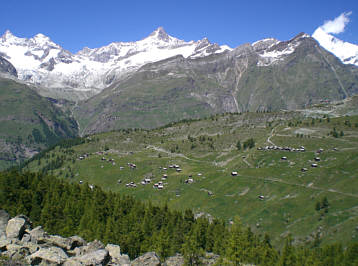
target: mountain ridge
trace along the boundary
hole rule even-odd
[[[226,51],[234,50],[226,45],[219,45],[211,42],[206,38],[196,41],[184,41],[171,36],[166,33],[163,27],[159,27],[143,39],[133,42],[114,42],[98,48],[90,48],[86,47],[76,53],[71,53],[54,42],[48,37],[40,33],[30,38],[21,38],[14,36],[8,29],[0,39],[0,55],[14,65],[17,70],[19,79],[42,88],[43,94],[60,98],[66,98],[70,100],[86,99],[101,92],[105,88],[117,82],[122,80],[136,71],[147,63],[154,63],[177,55],[181,55],[186,58],[202,58],[214,54],[220,54]],[[294,51],[295,47],[281,52],[279,43],[283,47],[287,41],[282,41],[272,38],[267,38],[250,44],[262,57],[261,62],[263,66],[268,65],[280,59],[283,54],[288,54]],[[318,29],[312,36],[326,49],[336,55],[345,64],[358,64],[358,59],[350,51],[346,54],[343,49],[330,49],[330,46],[338,44],[345,47],[358,47],[352,44],[345,43],[328,34],[317,34]],[[309,34],[301,33],[296,36],[311,37]],[[277,52],[271,48],[276,47]]]
[[[203,117],[218,113],[227,112],[265,111],[285,109],[290,110],[300,109],[325,99],[332,101],[343,99],[358,92],[358,69],[350,65],[344,65],[339,60],[320,46],[315,39],[306,34],[302,33],[285,42],[280,42],[273,39],[265,40],[259,43],[245,44],[225,53],[215,54],[201,58],[187,58],[178,56],[145,65],[122,81],[114,83],[99,94],[85,101],[81,102],[75,112],[83,130],[90,130],[82,133],[91,133],[130,127],[152,128],[179,120]]]
[[[102,47],[93,49],[85,48],[74,54],[66,50],[60,46],[52,42],[50,38],[42,34],[38,34],[31,38],[20,38],[13,35],[10,31],[6,31],[4,35],[0,38],[0,54],[13,64],[17,70],[19,75],[19,79],[44,87],[51,89],[65,88],[77,91],[86,91],[97,93],[125,75],[134,71],[144,64],[160,60],[180,54],[186,57],[201,57],[209,54],[221,52],[232,49],[227,46],[221,46],[211,43],[206,39],[195,41],[186,42],[170,36],[160,27],[145,38],[136,42],[114,42]]]

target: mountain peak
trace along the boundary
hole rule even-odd
[[[6,30],[4,34],[2,35],[2,39],[5,41],[10,38],[14,37],[14,35],[9,31],[11,30]]]
[[[163,27],[158,27],[157,29],[150,34],[150,36],[156,37],[158,39],[163,41],[168,42],[170,38],[168,34],[166,32]]]
[[[336,56],[345,64],[353,64],[357,66],[358,66],[358,45],[346,42],[345,42],[330,34],[326,32],[320,27],[315,30],[315,31],[312,35],[313,38],[317,40],[320,45],[327,50],[332,53]]]
[[[37,44],[38,45],[42,46],[45,45],[54,46],[52,47],[60,48],[60,46],[56,44],[47,36],[41,33],[39,33],[30,39],[30,40]]]

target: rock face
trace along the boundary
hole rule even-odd
[[[132,262],[132,266],[139,266],[143,265],[150,266],[155,266],[160,265],[160,261],[156,253],[154,252],[148,252],[143,255],[139,257]]]
[[[60,248],[56,247],[51,247],[47,248],[43,248],[31,255],[25,258],[32,265],[36,265],[41,263],[46,264],[52,264],[57,265],[61,264],[66,261],[68,257],[66,253]]]
[[[8,222],[10,217],[8,213],[3,210],[0,210],[0,240],[4,239],[5,237],[6,239],[6,226]]]
[[[29,226],[29,221],[27,217],[25,216],[18,216],[8,221],[6,229],[6,237],[9,238],[16,238],[21,239],[23,235],[26,228],[27,227]]]
[[[8,74],[12,76],[17,77],[17,71],[13,65],[7,60],[1,56],[0,57],[0,73],[3,73]]]
[[[145,266],[155,266],[159,265],[172,266],[180,266],[184,265],[184,257],[180,254],[167,258],[165,262],[161,263],[159,256],[154,252],[148,252],[137,258],[131,262],[129,256],[121,253],[121,249],[119,245],[109,244],[105,246],[101,241],[95,240],[88,243],[79,236],[74,236],[66,238],[56,235],[49,235],[39,226],[33,229],[31,227],[31,222],[25,215],[20,215],[10,219],[9,215],[4,211],[0,209],[0,235],[2,232],[2,237],[0,241],[0,265],[53,265],[76,266],[92,265]],[[214,265],[217,261],[218,256],[213,254],[207,255],[202,258],[203,265]],[[5,262],[1,257],[6,257]]]
[[[84,255],[72,258],[71,262],[79,263],[82,265],[106,265],[110,259],[108,251],[104,249],[100,249],[84,254]]]

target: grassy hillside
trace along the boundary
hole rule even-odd
[[[39,95],[27,86],[9,79],[1,78],[0,83],[0,169],[16,164],[30,157],[42,149],[54,144],[58,141],[63,138],[73,137],[77,135],[77,125],[75,121],[65,114],[49,100]]]
[[[303,242],[317,238],[326,243],[341,241],[345,243],[358,238],[356,228],[358,221],[358,116],[331,118],[325,115],[315,119],[307,118],[295,112],[284,113],[252,113],[217,115],[200,121],[185,121],[155,130],[124,130],[88,136],[82,144],[69,147],[56,147],[38,160],[34,160],[26,166],[24,170],[45,171],[71,182],[89,183],[110,190],[132,195],[139,199],[151,201],[158,204],[166,204],[180,210],[191,208],[198,215],[216,216],[224,219],[228,222],[236,215],[240,216],[243,222],[259,233],[270,232],[275,245],[281,245],[282,238],[292,233],[296,242]],[[306,151],[291,151],[275,149],[257,149],[266,146],[288,147],[292,150],[304,146]],[[255,148],[244,148],[252,137],[255,143]],[[141,181],[145,178],[151,178],[151,184],[142,185]],[[153,184],[163,181],[163,189],[154,188]],[[175,164],[180,166],[181,171],[168,167]],[[125,186],[131,182],[137,187]],[[231,176],[233,171],[238,172],[237,176]],[[162,180],[163,175],[168,175],[167,179]],[[315,162],[318,167],[311,167]],[[136,164],[135,169],[129,164]],[[237,148],[239,140],[241,149]]]

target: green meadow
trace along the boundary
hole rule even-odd
[[[85,185],[100,186],[105,189],[134,196],[139,199],[183,210],[191,207],[198,216],[203,215],[222,218],[228,223],[237,215],[257,233],[269,233],[275,245],[282,246],[282,239],[291,233],[296,242],[303,243],[317,239],[324,243],[357,241],[358,234],[358,116],[331,118],[325,115],[315,118],[307,118],[296,112],[279,112],[277,113],[250,113],[215,115],[206,119],[184,121],[153,130],[129,129],[98,134],[85,137],[82,144],[69,147],[59,145],[26,165],[23,170],[48,172],[54,176]],[[251,138],[256,146],[251,148],[245,147]],[[153,185],[163,181],[163,189],[158,189]],[[145,178],[151,178],[150,184],[140,184]],[[181,171],[168,167],[172,165],[178,165]],[[306,151],[291,151],[303,146]],[[125,186],[131,182],[137,187]],[[162,181],[163,175],[167,175],[166,179]],[[135,169],[129,164],[136,164]],[[231,172],[238,172],[234,177]]]

